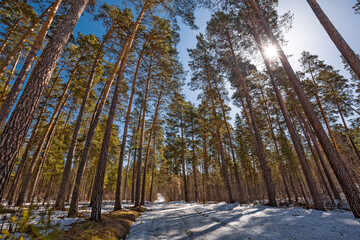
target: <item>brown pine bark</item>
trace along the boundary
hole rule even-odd
[[[267,22],[266,21],[262,13],[254,0],[248,0],[252,8],[257,15],[263,28],[273,44],[277,47],[280,59],[291,84],[297,95],[302,105],[304,110],[310,121],[324,151],[327,156],[331,166],[341,186],[352,211],[356,218],[360,218],[360,193],[352,179],[350,173],[341,156],[337,154],[326,134],[313,108],[293,70],[285,54]]]
[[[327,16],[323,11],[320,6],[317,2],[316,0],[307,0],[308,3],[312,9],[318,19],[336,46],[359,79],[360,79],[360,59],[347,43],[345,40],[335,27]]]
[[[6,46],[8,42],[8,41],[14,32],[21,20],[22,19],[18,19],[14,24],[9,30],[5,38],[2,42],[2,44],[0,48],[0,55],[1,55]]]
[[[31,69],[32,65],[36,58],[37,54],[41,47],[47,33],[55,16],[59,6],[63,0],[56,0],[52,5],[50,11],[45,20],[39,33],[38,34],[36,39],[18,75],[5,101],[1,107],[0,112],[0,128],[3,126],[19,94],[27,76]]]
[[[0,79],[4,74],[6,69],[11,62],[15,56],[23,46],[25,42],[33,31],[34,31],[36,27],[41,21],[49,12],[53,6],[54,4],[54,3],[48,7],[36,20],[37,21],[33,22],[19,40],[11,51],[6,57],[0,66]]]
[[[145,132],[145,121],[147,106],[148,96],[149,90],[149,86],[151,78],[153,62],[153,58],[151,58],[146,83],[145,95],[143,101],[143,110],[141,124],[141,131],[139,145],[139,149],[137,165],[136,181],[135,194],[135,206],[140,206],[141,204],[141,198],[140,194],[141,186],[141,180],[142,164],[142,160],[143,144]]]
[[[117,104],[124,73],[125,71],[127,59],[138,28],[147,9],[150,4],[150,0],[147,0],[144,5],[140,13],[129,37],[126,51],[120,67],[111,104],[105,131],[99,158],[95,179],[96,179],[94,184],[93,193],[94,198],[93,200],[94,206],[93,204],[90,220],[97,222],[101,221],[101,207],[103,190],[103,186],[105,174],[107,157],[111,135],[111,132]]]
[[[148,161],[150,154],[151,141],[154,131],[156,124],[159,108],[160,107],[163,90],[164,87],[162,86],[159,94],[157,103],[156,107],[153,121],[149,136],[148,144],[147,146],[147,150],[144,162],[143,178],[142,185],[142,189],[140,205],[144,205],[145,203],[145,189],[146,181],[147,169]]]
[[[85,8],[89,0],[79,0],[72,3],[72,5],[65,17],[58,27],[56,32],[43,51],[42,56],[28,81],[24,90],[1,136],[0,145],[0,196],[2,197],[4,189],[8,182],[13,166],[26,137],[27,132],[30,127],[33,117],[46,87],[48,83],[65,46],[69,39],[77,22]]]
[[[194,183],[194,193],[195,201],[198,202],[199,198],[199,194],[197,182],[197,176],[196,161],[197,158],[195,152],[195,146],[194,129],[194,119],[192,119],[192,159],[193,157],[192,162]]]
[[[252,104],[251,99],[246,86],[245,81],[241,73],[233,47],[229,33],[227,33],[227,39],[230,49],[233,60],[235,64],[235,69],[238,79],[244,93],[246,102],[248,107],[253,128],[254,132],[254,136],[256,141],[255,146],[259,160],[262,171],[262,173],[265,183],[268,197],[269,205],[272,206],[277,206],[275,192],[275,187],[271,177],[271,171],[268,166],[264,151],[264,149],[260,132],[255,115],[254,109]],[[239,92],[241,91],[239,88]]]
[[[76,143],[81,126],[84,114],[85,114],[85,108],[87,100],[88,100],[95,76],[96,69],[100,60],[104,46],[107,41],[115,28],[111,27],[104,37],[93,63],[90,74],[82,101],[79,111],[77,119],[75,125],[68,153],[66,158],[65,165],[61,180],[60,185],[57,196],[55,205],[55,209],[64,209],[66,191],[68,188],[71,169],[72,164],[75,152]]]
[[[120,154],[119,158],[118,171],[117,181],[116,188],[115,199],[114,210],[119,210],[122,208],[121,205],[121,192],[122,176],[123,162],[125,155],[125,150],[129,124],[132,106],[134,94],[136,89],[136,85],[138,74],[144,54],[145,54],[145,48],[152,35],[153,34],[150,34],[144,43],[141,51],[139,55],[139,57],[133,79],[131,92],[129,100],[127,113],[124,125],[123,137],[122,140]]]

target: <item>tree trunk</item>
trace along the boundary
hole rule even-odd
[[[265,156],[264,149],[260,132],[258,128],[257,122],[251,99],[246,86],[245,81],[241,73],[234,50],[232,44],[229,34],[227,34],[227,38],[230,48],[231,53],[235,64],[235,70],[243,90],[248,107],[250,115],[252,122],[256,143],[256,147],[257,153],[262,171],[262,173],[266,186],[269,203],[267,203],[271,206],[277,206],[275,192],[275,187],[271,177],[271,171],[267,164],[267,160]],[[239,91],[240,93],[240,88]]]
[[[328,159],[341,186],[355,218],[360,218],[360,193],[351,177],[348,169],[340,155],[338,156],[327,136],[313,108],[293,70],[286,56],[266,20],[254,0],[248,0],[254,11],[258,16],[262,25],[272,42],[278,49],[279,57],[286,73],[302,105],[305,112],[308,117]]]
[[[20,72],[17,77],[12,88],[5,101],[1,107],[0,112],[0,128],[3,126],[19,94],[27,76],[31,69],[32,65],[36,58],[37,54],[41,47],[47,33],[48,29],[49,29],[58,9],[59,5],[61,4],[62,0],[56,0],[52,6],[50,11],[44,23],[43,24],[41,29],[22,67]]]
[[[22,51],[21,47],[16,58],[16,60],[15,60],[11,70],[9,74],[6,82],[4,88],[0,97],[0,102],[4,102],[2,101],[7,92],[7,89],[11,79],[14,73],[19,60],[21,55],[21,49]],[[4,124],[0,124],[0,128],[2,128],[2,125]],[[1,113],[0,111],[0,115],[1,117]],[[4,122],[6,120],[5,118]]]
[[[142,189],[140,205],[144,205],[145,203],[145,193],[146,177],[148,161],[150,154],[151,141],[156,124],[158,114],[159,106],[160,106],[163,89],[165,87],[161,86],[161,89],[159,94],[157,103],[156,107],[153,121],[149,136],[148,144],[147,146],[147,150],[144,162],[144,169],[143,176]]]
[[[154,177],[154,173],[156,157],[156,140],[155,138],[157,137],[152,138],[154,139],[153,147],[154,155],[151,162],[151,181],[149,195],[149,201],[152,202],[153,187]]]
[[[16,44],[10,53],[9,53],[1,64],[0,67],[0,80],[4,74],[6,69],[11,62],[15,56],[23,46],[26,41],[29,37],[31,33],[35,30],[36,27],[41,21],[50,11],[55,4],[54,2],[53,4],[46,9],[29,27],[26,31],[21,37],[18,43],[16,43]]]
[[[14,32],[21,20],[22,19],[18,19],[14,24],[9,30],[5,38],[2,42],[2,44],[0,48],[0,55],[1,55],[7,44],[9,39],[10,39],[11,36]]]
[[[141,125],[141,132],[139,144],[139,149],[137,167],[136,183],[135,194],[135,206],[140,206],[141,204],[140,194],[141,182],[142,161],[143,144],[145,131],[145,121],[147,106],[148,94],[149,90],[149,86],[151,78],[152,68],[153,59],[151,59],[146,82],[145,96],[143,102],[143,109]]]
[[[127,113],[125,121],[123,135],[119,159],[118,172],[116,188],[115,199],[114,210],[119,210],[122,208],[121,205],[121,192],[122,176],[123,162],[125,155],[125,150],[129,124],[132,106],[134,94],[136,89],[136,85],[138,74],[145,50],[145,48],[147,44],[151,37],[151,33],[143,45],[142,49],[139,55],[139,57],[133,79],[131,92],[129,100]]]
[[[89,0],[79,0],[73,3],[68,13],[58,27],[56,32],[43,51],[42,56],[28,81],[24,90],[1,136],[0,145],[0,197],[2,197],[5,188],[8,182],[13,166],[26,137],[29,128],[36,110],[39,104],[44,91],[48,83],[65,46],[69,39],[77,22],[85,8]]]
[[[336,46],[359,79],[360,79],[360,60],[358,56],[356,54],[350,47],[335,27],[327,16],[323,11],[319,5],[316,0],[307,0],[308,3],[312,9],[318,19]]]
[[[101,221],[101,207],[103,190],[103,186],[105,174],[107,157],[112,128],[116,110],[119,95],[127,60],[135,35],[150,2],[150,0],[148,0],[144,5],[133,28],[131,33],[127,41],[128,42],[126,51],[120,67],[111,104],[105,131],[100,153],[95,179],[94,187],[93,190],[95,199],[93,199],[94,206],[93,204],[90,220],[97,222]]]
[[[78,135],[80,130],[83,117],[85,113],[85,109],[86,103],[89,97],[95,75],[96,69],[98,65],[104,46],[114,29],[112,26],[109,31],[106,33],[94,60],[91,70],[90,74],[80,108],[77,119],[75,125],[68,153],[66,158],[65,165],[59,188],[55,205],[55,209],[64,209],[65,198],[69,183],[69,179],[71,170],[72,163],[75,153],[75,149]]]

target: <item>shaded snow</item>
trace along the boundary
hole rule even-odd
[[[352,213],[338,210],[334,211],[319,211],[310,209],[296,208],[277,208],[262,206],[245,205],[220,203],[203,205],[195,203],[174,202],[170,203],[164,203],[159,202],[146,205],[152,210],[146,212],[136,220],[135,224],[131,228],[127,239],[227,239],[298,239],[343,239],[352,240],[360,239],[360,222],[353,217]],[[158,196],[158,200],[163,200]]]

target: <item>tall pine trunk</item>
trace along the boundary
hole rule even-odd
[[[149,136],[148,144],[147,146],[147,150],[144,162],[144,167],[143,176],[142,187],[141,200],[140,205],[144,205],[145,203],[145,193],[146,181],[147,169],[148,161],[150,154],[151,141],[154,131],[156,124],[159,108],[161,101],[162,94],[163,90],[163,86],[162,86],[159,94],[157,103],[156,107],[153,121]]]
[[[139,149],[137,167],[136,179],[135,196],[135,206],[140,206],[141,204],[141,180],[142,164],[142,160],[143,144],[145,132],[145,124],[147,105],[148,97],[150,81],[151,79],[152,68],[153,58],[151,58],[146,83],[145,95],[143,101],[143,110],[141,124],[141,131],[139,145]]]
[[[18,19],[14,24],[9,30],[5,38],[2,42],[2,43],[0,47],[0,56],[7,45],[8,41],[16,29],[21,20],[22,19]]]

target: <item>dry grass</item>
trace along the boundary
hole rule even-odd
[[[135,207],[137,208],[132,208],[128,211],[121,210],[102,215],[102,222],[96,223],[97,222],[85,221],[76,223],[72,225],[71,229],[65,232],[55,239],[60,240],[101,240],[112,240],[124,238],[127,234],[132,224],[138,216],[139,217],[146,209],[139,207]]]

